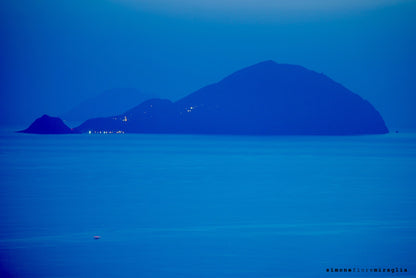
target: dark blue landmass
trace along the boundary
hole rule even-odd
[[[378,111],[367,101],[326,76],[296,65],[281,64],[271,61],[265,61],[238,71],[218,82],[207,86],[175,102],[163,99],[152,99],[144,102],[123,114],[111,117],[90,119],[74,129],[75,132],[109,133],[167,133],[190,134],[225,134],[248,135],[341,135],[378,134],[389,133],[386,125]]]
[[[66,125],[64,123],[60,118],[55,117],[51,117],[47,115],[43,115],[43,116],[37,119],[26,129],[18,132],[22,133],[45,134],[64,134],[79,133],[70,128]]]

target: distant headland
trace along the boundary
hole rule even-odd
[[[47,115],[43,115],[43,116],[37,119],[26,129],[18,132],[21,133],[45,134],[65,134],[78,133],[64,124],[64,122],[59,118],[55,117],[51,117]]]
[[[209,85],[175,102],[163,99],[150,99],[119,115],[109,117],[89,119],[79,126],[71,129],[58,118],[52,118],[45,115],[34,122],[28,129],[21,131],[27,133],[163,133],[190,134],[225,134],[248,135],[348,135],[389,133],[386,125],[378,111],[367,101],[326,76],[297,65],[281,64],[271,61],[265,61],[235,72],[217,83]]]

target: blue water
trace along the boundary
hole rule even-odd
[[[404,267],[408,269],[407,277],[415,276],[416,264],[416,134],[392,134],[372,136],[334,137],[291,137],[156,135],[28,135],[3,132],[0,137],[0,276],[21,277],[341,277],[391,277],[392,273],[362,274],[325,273],[328,267]],[[95,234],[102,238],[94,241]]]

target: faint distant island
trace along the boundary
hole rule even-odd
[[[175,102],[162,99],[150,99],[127,111],[115,116],[89,119],[79,126],[71,129],[60,122],[57,126],[51,125],[52,118],[43,117],[37,120],[27,129],[21,132],[32,133],[119,133],[154,133],[264,135],[348,135],[389,133],[385,123],[378,111],[368,102],[326,76],[296,65],[281,64],[271,61],[265,61],[243,69],[232,74],[217,83],[209,85]]]
[[[120,114],[142,102],[148,99],[156,97],[153,95],[147,94],[133,88],[118,88],[105,91],[98,95],[84,101],[66,112],[58,116],[65,121],[79,122],[80,123],[92,118],[112,116]]]

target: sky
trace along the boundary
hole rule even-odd
[[[238,69],[266,60],[299,65],[324,74],[371,102],[382,115],[390,129],[416,128],[416,52],[416,0],[290,0],[252,0],[151,0],[60,0],[2,0],[0,6],[0,125],[27,125],[42,114],[59,115],[81,102],[106,90],[116,88],[133,88],[165,98],[176,100],[206,85],[220,80]]]

